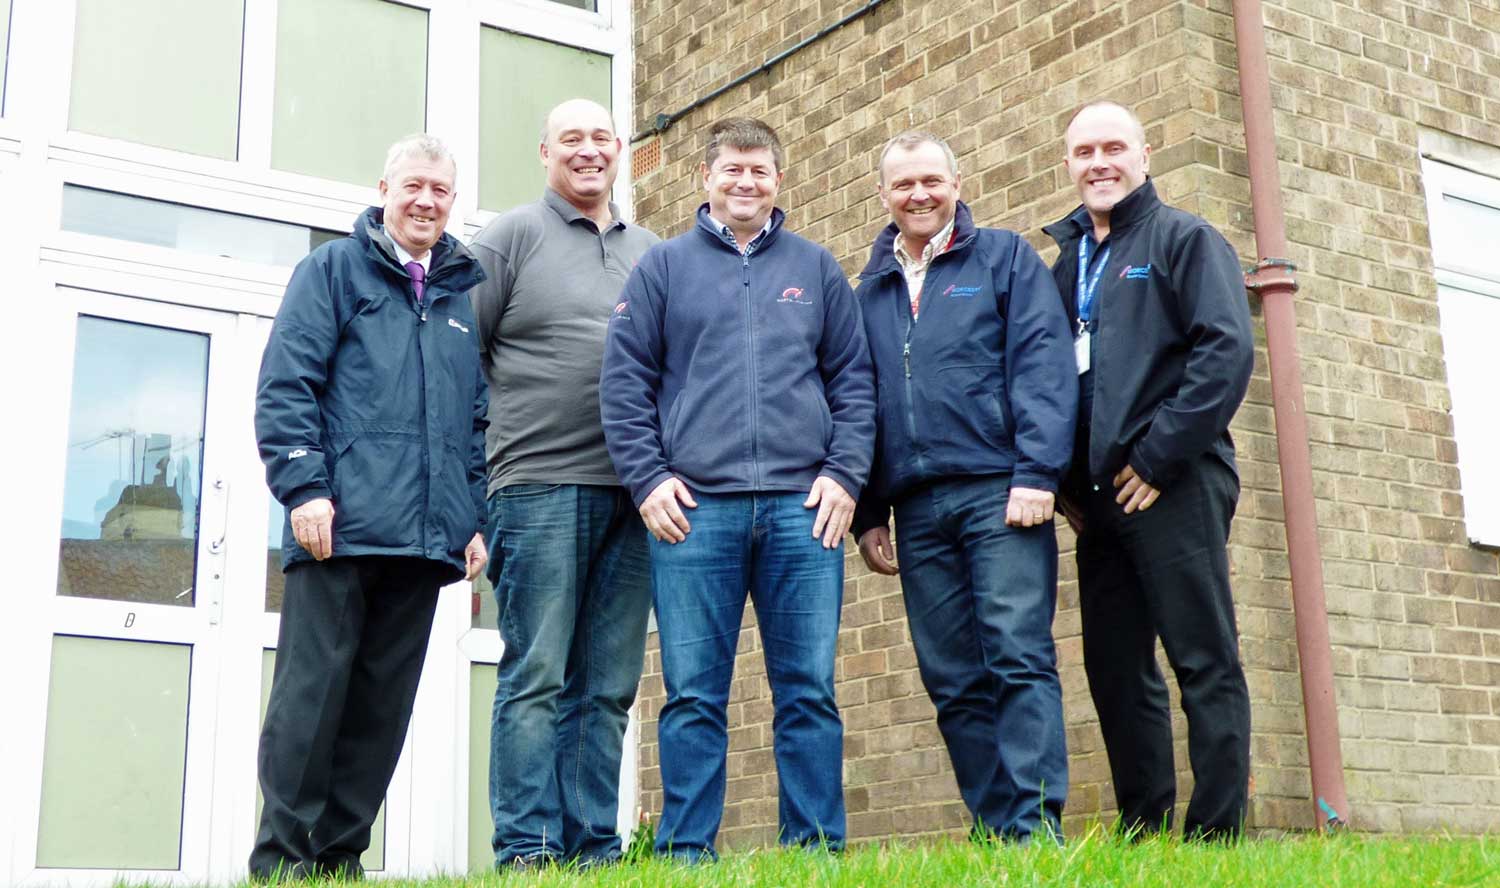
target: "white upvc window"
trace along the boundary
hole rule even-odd
[[[1439,301],[1440,325],[1458,456],[1467,537],[1475,544],[1500,547],[1500,410],[1496,409],[1496,383],[1500,378],[1500,250],[1496,250],[1496,231],[1500,231],[1500,178],[1479,171],[1485,164],[1456,165],[1424,155],[1422,164]]]

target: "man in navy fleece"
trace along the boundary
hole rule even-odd
[[[913,130],[890,139],[879,158],[879,196],[892,221],[876,239],[858,291],[876,372],[881,421],[871,482],[859,505],[854,525],[863,559],[878,574],[898,573],[888,522],[893,510],[900,544],[899,572],[920,673],[930,697],[976,834],[1017,840],[1058,832],[1068,781],[1061,694],[1051,628],[1057,597],[1057,543],[1053,525],[1054,497],[1071,452],[1076,403],[1075,370],[1066,316],[1046,265],[1016,232],[978,227],[961,199],[957,162],[949,146],[937,135]]]
[[[646,252],[629,279],[610,325],[601,379],[602,418],[611,458],[651,533],[652,585],[667,696],[658,723],[664,801],[655,850],[687,860],[712,859],[724,801],[728,698],[746,590],[754,602],[775,709],[774,748],[780,782],[780,841],[839,849],[846,838],[841,779],[842,727],[834,695],[834,661],[843,585],[843,541],[870,464],[874,433],[874,383],[860,315],[847,279],[830,252],[784,229],[784,214],[773,206],[785,170],[783,149],[773,129],[758,120],[735,118],[714,125],[701,169],[708,198],[691,230]]]

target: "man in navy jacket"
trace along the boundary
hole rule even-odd
[[[1076,457],[1062,491],[1063,505],[1078,534],[1077,555],[1085,666],[1110,762],[1122,827],[1150,832],[1170,827],[1176,796],[1168,690],[1154,658],[1158,637],[1177,678],[1188,726],[1188,750],[1195,781],[1183,831],[1194,838],[1234,838],[1243,827],[1249,779],[1250,706],[1239,655],[1226,546],[1239,489],[1229,424],[1248,388],[1253,359],[1253,340],[1242,274],[1234,249],[1206,221],[1161,203],[1148,176],[1150,149],[1139,121],[1126,107],[1098,101],[1081,108],[1067,128],[1065,164],[1083,202],[1071,215],[1046,229],[1062,248],[1053,271],[1074,328],[1080,404]]]
[[[476,575],[485,563],[484,435],[487,398],[467,291],[484,278],[476,261],[444,228],[453,201],[456,173],[451,155],[439,140],[420,134],[393,144],[378,188],[384,204],[365,211],[349,237],[323,245],[298,264],[291,277],[263,356],[256,405],[255,428],[272,495],[289,511],[283,535],[285,586],[274,675],[258,753],[264,807],[249,870],[256,879],[360,875],[360,860],[404,742],[440,585]]]
[[[601,378],[601,409],[609,454],[651,533],[652,584],[667,699],[657,721],[664,799],[655,850],[690,860],[712,858],[725,793],[726,710],[747,588],[754,603],[775,707],[774,746],[781,791],[780,836],[782,843],[840,848],[846,837],[841,778],[842,727],[834,696],[834,661],[843,585],[843,539],[868,470],[874,434],[874,390],[859,310],[841,268],[828,251],[784,229],[784,214],[773,206],[784,171],[784,154],[774,131],[761,121],[739,118],[715,124],[701,169],[708,198],[690,231],[648,250],[631,275],[611,320]]]
[[[879,161],[879,195],[893,222],[877,237],[857,291],[877,376],[880,421],[871,484],[860,500],[854,527],[866,565],[880,574],[898,573],[888,522],[894,507],[900,549],[899,572],[920,673],[932,702],[976,836],[1024,840],[1034,835],[1058,835],[1068,784],[1062,705],[1051,626],[1056,603],[1056,538],[1052,523],[1055,493],[1070,456],[1076,405],[1075,369],[1066,319],[1048,271],[1033,249],[1014,232],[976,227],[960,195],[960,178],[952,149],[934,134],[912,131],[889,140]]]

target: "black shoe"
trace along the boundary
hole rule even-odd
[[[357,857],[344,857],[322,860],[318,861],[313,870],[318,877],[342,881],[363,881],[365,877],[365,870]]]

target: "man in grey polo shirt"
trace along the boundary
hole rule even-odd
[[[489,279],[471,293],[484,366],[491,392],[487,443],[491,562],[488,575],[494,586],[503,648],[493,709],[490,790],[497,867],[517,869],[567,859],[585,866],[617,860],[622,850],[616,828],[622,739],[640,676],[650,600],[648,553],[644,525],[610,462],[601,425],[598,386],[607,323],[625,281],[638,258],[659,238],[622,220],[610,196],[622,147],[607,109],[581,98],[557,105],[546,118],[539,151],[548,182],[541,201],[511,210],[488,225],[470,245]]]

